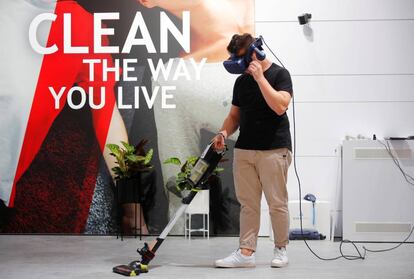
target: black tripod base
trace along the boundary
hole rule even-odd
[[[148,265],[145,265],[138,261],[134,261],[127,265],[120,265],[113,268],[113,272],[116,273],[126,276],[132,277],[133,276],[137,276],[142,273],[147,273],[148,271]]]

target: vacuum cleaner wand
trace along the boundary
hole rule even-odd
[[[199,190],[208,189],[207,180],[213,172],[227,151],[227,147],[220,151],[214,149],[212,142],[206,148],[197,161],[190,174],[187,179],[187,183],[191,186],[191,191],[187,196],[183,198],[180,206],[162,232],[151,244],[145,243],[141,249],[137,248],[137,252],[141,255],[141,260],[133,261],[127,265],[121,265],[113,267],[113,272],[127,276],[138,276],[139,274],[148,272],[148,263],[155,257],[155,253],[183,213],[194,198]]]

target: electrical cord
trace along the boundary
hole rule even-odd
[[[386,139],[385,141],[386,143],[381,142],[381,140],[377,140],[380,144],[384,146],[387,151],[389,155],[392,159],[395,164],[402,174],[407,183],[414,186],[414,178],[403,169],[400,164],[397,157],[392,153],[391,148],[388,141]]]
[[[339,247],[339,251],[340,255],[333,257],[323,257],[317,254],[310,246],[305,238],[303,230],[302,202],[302,195],[301,182],[297,168],[296,159],[296,126],[295,103],[295,97],[292,93],[292,110],[293,134],[293,161],[294,171],[298,184],[299,209],[300,221],[300,228],[302,237],[305,244],[310,252],[317,258],[324,261],[331,261],[338,260],[342,258],[349,260],[365,260],[367,252],[377,253],[381,252],[385,252],[393,250],[399,247],[406,242],[411,236],[414,230],[414,225],[411,230],[411,231],[407,237],[401,242],[397,245],[393,247],[385,249],[376,249],[378,250],[369,249],[362,245],[362,252],[353,241],[344,239],[340,241]],[[411,179],[414,181],[413,177],[406,173],[401,167],[399,163],[395,158],[390,150],[385,146],[388,151],[394,160],[397,166],[403,174],[408,183],[413,184],[408,181]],[[346,244],[351,244],[354,248],[357,254],[353,255],[344,254],[343,247]],[[281,61],[270,48],[265,41],[263,37],[261,37],[264,43],[267,48],[278,61],[282,67],[286,69]]]
[[[297,170],[296,155],[296,124],[295,105],[294,94],[292,94],[292,99],[293,133],[294,133],[293,138],[293,163],[295,175],[297,179],[299,194],[298,192],[299,200],[299,204],[300,226],[301,232],[304,243],[312,254],[319,259],[325,261],[330,261],[337,260],[343,258],[348,260],[352,260],[365,259],[366,253],[365,249],[363,254],[363,256],[358,248],[355,243],[349,240],[343,240],[340,242],[339,249],[340,255],[335,257],[323,257],[318,255],[310,246],[304,236],[303,229],[302,203],[302,190],[300,178]],[[355,249],[358,255],[347,255],[343,253],[342,246],[347,243],[351,244]]]
[[[279,58],[278,58],[272,50],[267,44],[263,37],[261,35],[261,38],[263,42],[267,48],[278,61],[280,63],[282,67],[286,69],[286,68]]]

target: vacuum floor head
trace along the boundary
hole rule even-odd
[[[148,271],[148,265],[145,265],[138,261],[134,261],[127,265],[120,265],[113,268],[113,272],[116,273],[126,276],[132,277],[133,276],[137,276],[142,273],[147,273]]]

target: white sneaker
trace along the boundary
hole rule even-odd
[[[285,247],[279,248],[275,247],[274,250],[274,257],[272,261],[271,262],[271,267],[275,267],[279,268],[284,267],[288,265],[288,259],[287,252]]]
[[[254,253],[250,256],[242,255],[240,249],[238,249],[228,256],[228,257],[221,259],[215,261],[215,266],[218,267],[230,268],[247,267],[255,267],[255,258]]]

